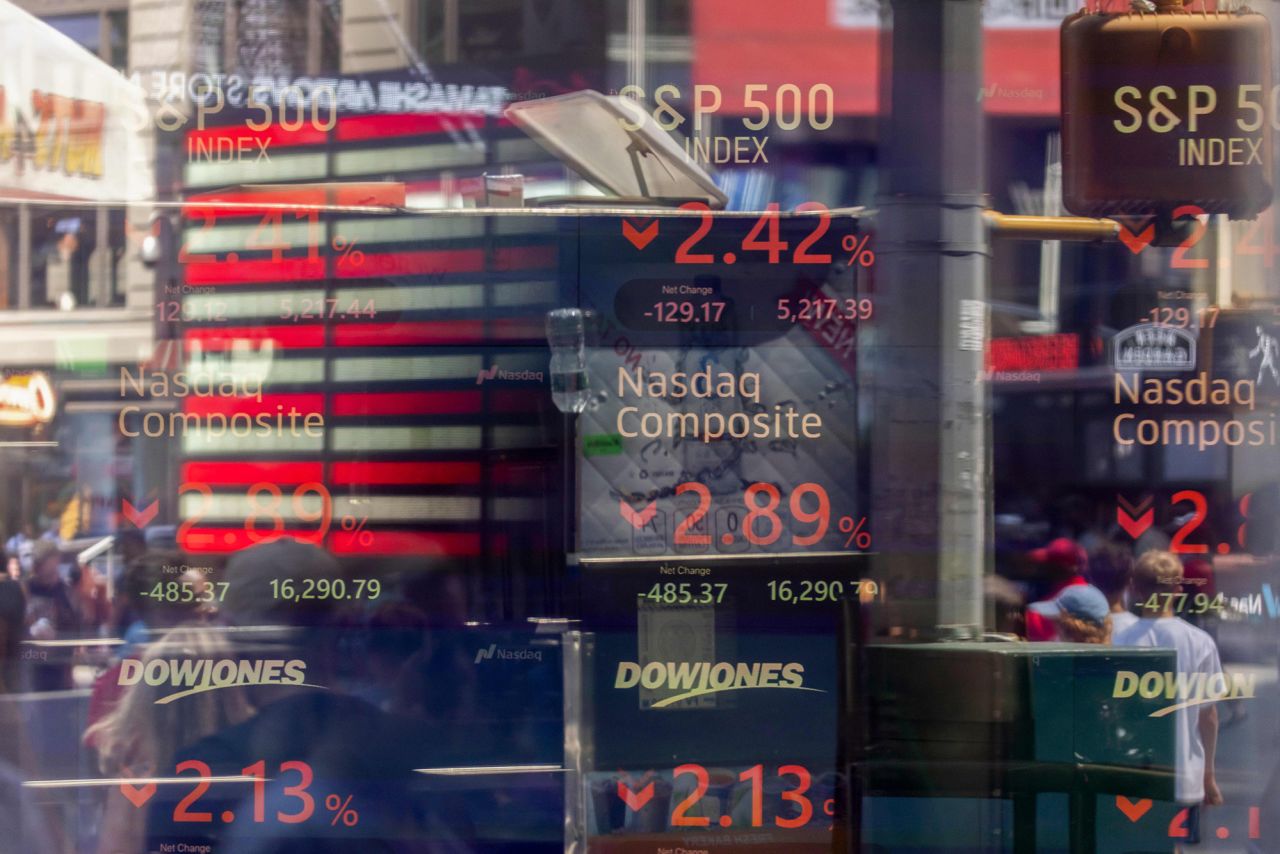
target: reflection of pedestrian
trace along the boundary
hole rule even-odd
[[[32,640],[45,641],[77,637],[79,629],[79,620],[72,600],[70,588],[59,572],[59,553],[57,545],[41,539],[35,544],[33,574],[26,580],[27,608],[27,628]],[[61,662],[41,663],[32,667],[32,688],[37,691],[60,690],[72,687],[69,659]]]
[[[1127,547],[1114,543],[1104,543],[1089,555],[1088,571],[1089,581],[1101,591],[1108,601],[1111,625],[1113,635],[1134,624],[1138,619],[1129,609],[1125,600],[1131,578],[1133,559]]]
[[[246,720],[179,749],[163,769],[170,773],[184,760],[206,763],[214,776],[240,775],[253,764],[263,761],[267,778],[258,795],[268,814],[300,815],[309,799],[321,800],[320,793],[338,791],[358,803],[359,823],[355,827],[321,821],[258,823],[250,820],[256,799],[250,786],[214,786],[200,798],[200,807],[216,816],[231,811],[236,821],[194,824],[174,820],[175,808],[190,792],[184,787],[160,787],[147,808],[147,851],[168,850],[181,841],[189,850],[250,851],[260,854],[366,852],[451,854],[472,850],[464,840],[472,835],[466,813],[445,796],[418,797],[419,768],[467,765],[449,749],[465,750],[469,745],[442,744],[439,733],[413,720],[388,714],[340,689],[339,672],[349,653],[343,644],[351,632],[330,622],[338,615],[328,600],[283,601],[270,596],[272,579],[290,578],[299,586],[339,576],[340,568],[331,556],[317,548],[285,537],[249,549],[231,558],[224,577],[228,585],[221,614],[238,629],[230,636],[246,658],[288,661],[298,677],[243,683],[255,713]]]
[[[97,745],[101,770],[107,777],[170,777],[176,770],[166,765],[178,749],[217,731],[245,720],[252,713],[243,689],[233,685],[210,691],[196,692],[167,704],[156,702],[176,689],[168,682],[153,686],[142,680],[128,688],[117,706],[85,732],[85,741]],[[231,647],[216,630],[202,627],[179,627],[147,646],[143,663],[162,660],[173,666],[188,662],[198,667],[202,661],[214,662],[231,657]],[[145,814],[124,798],[118,785],[108,789],[97,851],[103,854],[144,850]]]
[[[1048,594],[1038,601],[1047,602],[1053,600],[1067,587],[1087,584],[1082,574],[1085,561],[1083,549],[1071,539],[1063,537],[1054,540],[1045,547],[1033,550],[1030,554],[1031,559],[1043,569],[1041,580],[1049,585]],[[1026,611],[1026,636],[1029,641],[1050,641],[1058,639],[1057,624],[1051,619],[1037,612],[1032,605]]]
[[[1176,799],[1180,805],[1192,807],[1187,826],[1198,829],[1198,804],[1217,805],[1222,803],[1222,796],[1216,783],[1215,760],[1218,729],[1218,715],[1215,703],[1206,703],[1177,710],[1175,723],[1177,772],[1176,783]],[[1113,640],[1115,646],[1173,648],[1176,652],[1178,681],[1191,683],[1194,674],[1203,674],[1203,684],[1208,685],[1216,678],[1224,678],[1216,644],[1207,633],[1174,615],[1171,595],[1159,596],[1164,605],[1156,615],[1142,617],[1130,627],[1116,634]],[[1131,586],[1135,601],[1147,602],[1153,594],[1175,594],[1182,582],[1182,564],[1176,556],[1166,551],[1152,551],[1143,555],[1135,564]]]
[[[94,680],[87,713],[88,731],[85,737],[86,746],[96,749],[96,724],[116,707],[127,690],[118,683],[123,660],[137,657],[144,651],[149,640],[172,627],[200,622],[211,605],[200,602],[205,581],[201,574],[188,572],[179,577],[179,584],[189,586],[195,595],[191,602],[169,602],[163,598],[150,596],[150,591],[167,577],[164,567],[180,564],[183,558],[180,552],[146,555],[130,563],[120,581],[112,630],[125,641],[114,651],[114,661]]]
[[[22,717],[22,709],[16,699],[4,695],[20,693],[21,687],[18,682],[20,647],[25,618],[24,596],[20,584],[0,577],[0,830],[0,851],[63,851],[72,850],[63,838],[50,805],[33,803],[31,795],[34,790],[23,784],[34,775],[35,759]]]
[[[80,623],[88,630],[96,632],[108,624],[111,611],[106,582],[91,564],[77,565],[71,572],[71,579],[73,601],[80,616]]]
[[[18,559],[23,575],[29,575],[33,568],[33,561],[35,540],[32,536],[32,530],[30,524],[24,524],[21,529],[7,540],[5,547],[7,554]]]
[[[24,632],[24,624],[26,607],[25,596],[21,585],[16,581],[6,578],[0,577],[0,695],[7,693],[18,693],[21,689],[19,682],[19,651]],[[0,750],[0,759],[7,758]]]
[[[1091,584],[1069,586],[1053,600],[1033,603],[1028,610],[1056,622],[1060,640],[1078,643],[1107,644],[1110,640],[1112,629],[1109,603],[1101,591]]]

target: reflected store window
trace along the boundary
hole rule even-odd
[[[1257,854],[1280,847],[1280,453],[1280,298],[1274,145],[1280,123],[1273,8],[1187,0],[811,0],[0,0],[0,756],[0,854],[367,854],[925,854],[1053,852]]]

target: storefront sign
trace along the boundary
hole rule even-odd
[[[1144,323],[1127,328],[1116,335],[1113,344],[1114,364],[1117,370],[1159,370],[1182,371],[1194,369],[1196,362],[1196,337],[1188,331],[1178,328]]]
[[[1061,371],[1076,370],[1080,363],[1079,336],[1073,333],[1061,333],[1050,335],[991,339],[987,362],[989,370],[995,373],[1037,371]]]
[[[6,59],[0,69],[0,192],[11,195],[109,201],[142,200],[154,195],[154,169],[148,139],[150,120],[140,88],[61,33],[10,3],[0,4],[0,51]]]
[[[51,421],[56,411],[56,397],[47,376],[42,373],[10,375],[0,385],[0,426],[26,427]]]

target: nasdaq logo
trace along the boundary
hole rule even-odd
[[[487,381],[499,380],[510,381],[530,381],[541,382],[544,374],[540,371],[532,371],[528,370],[514,371],[502,370],[496,364],[486,369],[481,370],[477,373],[476,385],[482,385]]]
[[[1280,598],[1269,583],[1262,583],[1260,593],[1249,593],[1239,596],[1226,597],[1225,602],[1224,616],[1230,619],[1245,620],[1251,621],[1258,618],[1276,619],[1280,618]]]
[[[495,643],[486,648],[481,648],[477,651],[474,661],[477,665],[484,661],[495,659],[505,661],[542,661],[542,651],[523,648],[513,649],[500,647]]]

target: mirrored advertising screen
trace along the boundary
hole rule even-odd
[[[1280,852],[1280,235],[1274,210],[1280,101],[1275,8],[1220,1],[704,0],[0,0],[0,847],[0,854],[543,854],[1112,854]]]

